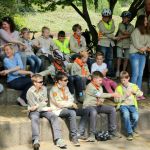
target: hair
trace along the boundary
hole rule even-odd
[[[138,28],[141,34],[147,34],[148,32],[148,27],[145,27],[144,23],[145,21],[145,17],[147,16],[143,15],[140,15],[137,19],[135,27]]]
[[[42,33],[46,30],[50,31],[50,28],[49,28],[45,26],[43,27],[42,28]]]
[[[79,29],[82,30],[82,29],[81,25],[77,24],[75,24],[75,26],[74,24],[72,28],[73,32],[76,32],[78,28]]]
[[[130,77],[128,72],[126,71],[122,71],[120,74],[120,79],[128,79]]]
[[[29,32],[31,31],[27,28],[25,27],[21,29],[21,34],[23,34],[27,32]]]
[[[2,28],[2,24],[3,22],[7,22],[10,26],[10,31],[13,32],[15,31],[16,27],[16,26],[12,18],[8,16],[4,17],[3,17],[0,23],[0,28]]]
[[[60,81],[61,80],[66,77],[68,77],[66,73],[62,72],[58,72],[55,77],[56,82]]]
[[[86,50],[81,52],[80,53],[78,57],[79,59],[80,57],[80,59],[84,57],[88,57],[89,55],[87,51]]]
[[[36,82],[38,80],[36,79],[40,79],[43,80],[43,76],[39,74],[34,74],[31,79],[32,79],[32,82]]]
[[[14,53],[14,49],[13,45],[15,44],[7,43],[9,44],[5,44],[3,47],[4,52],[6,47],[10,47]]]
[[[103,78],[104,77],[102,73],[99,71],[95,71],[93,72],[91,78],[92,76],[92,80],[95,78]]]
[[[66,36],[64,31],[59,31],[58,33],[58,37],[65,37]]]
[[[104,59],[104,55],[103,52],[97,52],[96,55],[96,59],[98,56],[102,56]]]

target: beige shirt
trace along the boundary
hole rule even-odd
[[[137,17],[139,17],[141,15],[146,15],[147,17],[146,13],[145,8],[140,8],[142,9],[139,9],[137,13]],[[148,17],[148,21],[150,22],[150,14]]]
[[[139,52],[139,49],[144,48],[150,47],[150,35],[145,34],[143,35],[141,34],[138,28],[135,28],[131,35],[131,40],[130,51],[131,55],[132,53],[136,53]]]
[[[38,49],[37,55],[39,56],[42,55],[49,56],[47,55],[52,55],[52,51],[54,50],[58,50],[57,46],[56,46],[51,38],[45,38],[42,36],[38,37],[38,38],[33,40],[33,46],[36,45],[34,46],[39,46],[42,48]]]
[[[118,36],[122,36],[124,34],[122,33],[126,31],[131,34],[133,32],[134,28],[134,26],[133,25],[129,23],[127,26],[127,29],[126,26],[122,23],[120,23],[118,29]],[[129,38],[126,38],[117,42],[117,46],[121,48],[126,48],[124,49],[130,48],[131,40],[130,36]]]
[[[111,47],[115,46],[113,39],[115,36],[114,35],[115,29],[115,25],[113,19],[112,22],[113,20],[112,24],[112,28],[109,30],[106,29],[104,25],[102,20],[98,23],[97,27],[98,25],[99,32],[102,32],[103,34],[103,36],[99,39],[98,44],[98,45],[106,47],[108,47],[113,46]]]
[[[70,37],[70,41],[69,41],[70,43],[70,47],[71,53],[79,53],[79,52],[87,49],[86,44],[85,38],[81,35],[81,42],[79,46],[78,43],[76,39],[75,39],[73,35]]]
[[[27,98],[28,106],[28,110],[30,110],[30,108],[34,106],[38,106],[38,107],[37,111],[42,112],[40,111],[45,111],[47,108],[48,97],[47,94],[47,89],[44,85],[38,92],[35,87],[36,86],[32,86],[32,88],[31,86],[27,92],[27,96],[26,94]]]
[[[86,88],[85,94],[85,98],[83,104],[83,108],[89,107],[92,106],[97,106],[97,102],[99,98],[100,100],[104,101],[104,98],[110,98],[111,96],[111,94],[107,93],[103,93],[103,90],[101,86],[100,85],[99,89],[95,89],[97,88],[91,83],[89,83]]]
[[[50,93],[50,104],[53,110],[53,114],[54,113],[59,116],[60,112],[65,108],[71,108],[73,104],[74,100],[74,99],[69,90],[67,86],[66,85],[64,92],[65,90],[65,94],[67,97],[67,99],[64,99],[62,90],[61,89],[59,86],[59,85],[56,84],[51,88]],[[61,105],[63,108],[59,108],[55,103],[55,102]]]

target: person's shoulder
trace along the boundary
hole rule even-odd
[[[14,57],[16,57],[19,58],[17,57],[21,58],[20,54],[17,52],[15,54],[14,52]]]
[[[33,93],[35,90],[35,86],[33,85],[28,89],[27,93]]]

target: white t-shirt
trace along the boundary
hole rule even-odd
[[[107,64],[106,63],[102,63],[101,65],[96,64],[98,63],[93,63],[91,69],[91,73],[95,72],[93,71],[98,71],[103,72],[106,68],[107,70]]]

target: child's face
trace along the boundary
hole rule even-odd
[[[50,32],[48,29],[45,29],[42,34],[45,38],[49,38]]]
[[[130,78],[123,78],[121,79],[121,83],[123,86],[127,86],[129,82]]]
[[[104,60],[103,56],[97,56],[96,58],[96,62],[99,66],[100,65],[102,64]]]
[[[66,87],[68,83],[68,79],[69,78],[65,77],[63,79],[58,81],[58,82],[62,87]]]
[[[103,16],[103,18],[102,18],[104,22],[108,22],[112,19],[111,18],[110,16]]]
[[[131,18],[125,17],[122,18],[123,23],[129,23],[130,19]]]
[[[4,51],[7,57],[12,57],[14,53],[10,46],[6,46],[4,49]]]
[[[81,30],[79,29],[77,29],[75,33],[80,36],[81,36]]]
[[[101,86],[103,78],[99,77],[95,77],[97,78],[93,78],[94,85],[95,83],[97,86]]]
[[[30,39],[30,32],[24,32],[22,35],[23,38],[26,39]]]
[[[58,39],[60,42],[64,42],[65,38],[66,37],[59,36]]]
[[[34,85],[36,88],[37,89],[41,89],[43,85],[43,79],[39,78],[37,78],[35,82],[34,80]]]
[[[85,63],[87,62],[88,56],[85,56],[81,58],[82,62]]]

